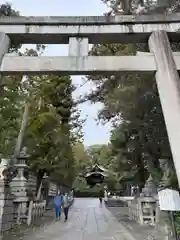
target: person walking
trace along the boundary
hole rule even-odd
[[[56,196],[54,198],[55,210],[56,216],[56,220],[60,220],[61,213],[61,209],[63,201],[63,197],[60,191],[58,191]]]
[[[100,195],[99,200],[101,205],[102,205],[102,201],[103,201],[102,197]]]
[[[102,205],[103,197],[102,199],[103,193],[104,192],[100,191],[99,196],[100,205]]]
[[[68,195],[69,194],[65,193],[63,199],[63,206],[64,210],[65,222],[68,220],[69,204],[68,199]]]

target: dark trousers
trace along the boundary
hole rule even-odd
[[[64,211],[65,219],[66,221],[68,219],[68,215],[69,207],[64,207]]]

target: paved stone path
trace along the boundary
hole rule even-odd
[[[100,206],[98,199],[76,199],[70,212],[68,222],[64,223],[62,218],[60,222],[53,222],[44,228],[40,229],[36,232],[29,236],[22,238],[24,240],[31,240],[29,239],[38,240],[71,240],[75,239],[82,240],[134,240],[131,234],[126,230],[124,226],[119,223],[116,219],[104,206]]]

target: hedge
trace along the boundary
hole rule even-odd
[[[92,191],[74,191],[74,195],[76,198],[80,197],[84,197],[88,198],[89,196],[89,198],[96,197],[104,197],[104,193],[103,192],[99,192],[98,190],[98,192],[96,191],[92,192],[94,191],[90,192]]]

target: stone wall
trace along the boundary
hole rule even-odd
[[[10,192],[9,186],[8,185],[5,180],[1,179],[0,180],[0,233],[2,233],[6,231],[11,229],[14,223],[14,209],[13,200],[14,200],[13,196]]]
[[[7,195],[5,196],[1,195],[0,198],[0,211],[1,215],[0,220],[0,231],[3,232],[10,230],[13,226],[14,222],[14,210],[13,199],[12,195]]]

